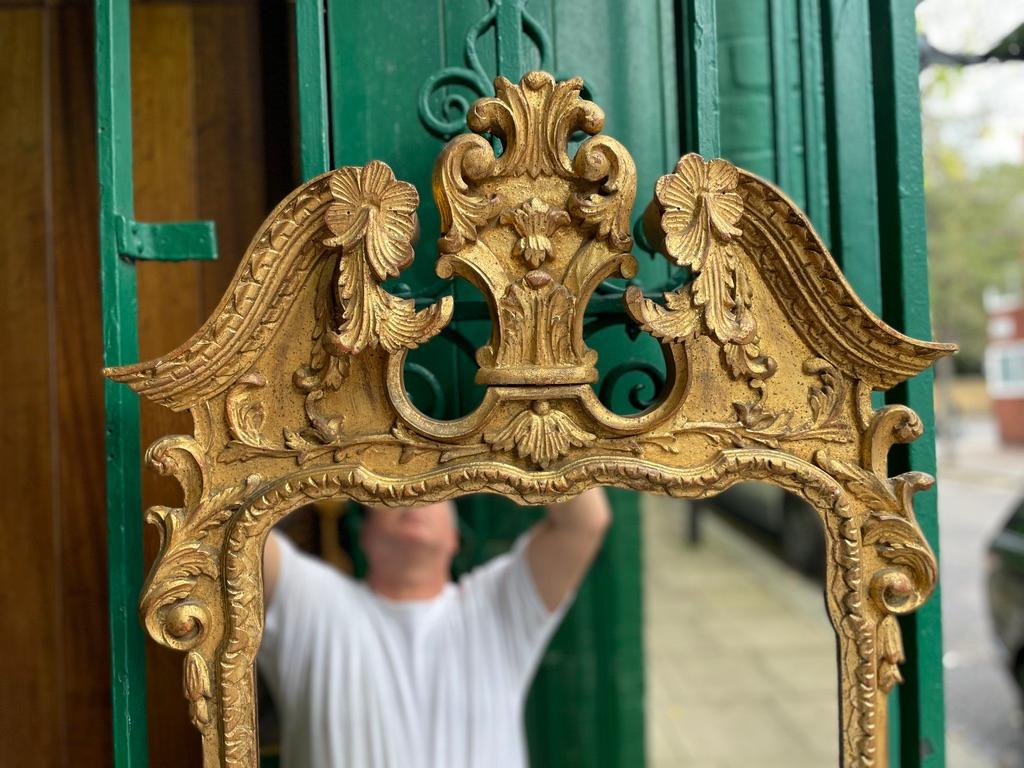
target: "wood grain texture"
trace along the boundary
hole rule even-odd
[[[136,6],[133,11],[133,102],[136,217],[142,221],[213,219],[217,225],[218,260],[205,263],[139,263],[138,274],[140,358],[162,350],[190,332],[212,309],[232,277],[253,230],[267,213],[261,80],[260,17],[256,3],[167,3]],[[183,680],[175,655],[152,647],[147,661],[150,750],[150,766],[158,768],[200,764],[200,753],[185,711],[176,706]],[[188,432],[192,423],[187,414],[175,414],[142,402],[142,445],[167,432]],[[155,472],[143,472],[144,506],[178,492],[175,486]],[[156,555],[156,536],[147,539],[147,562]],[[284,131],[291,130],[285,113]]]
[[[21,2],[0,7],[0,74],[5,105],[0,117],[0,198],[13,219],[0,236],[0,252],[9,277],[0,288],[0,357],[6,413],[2,423],[2,455],[8,491],[3,511],[4,539],[0,547],[0,581],[18,587],[0,592],[0,614],[8,620],[0,645],[0,764],[44,768],[71,765],[101,768],[112,764],[106,544],[103,525],[104,483],[102,345],[98,259],[95,93],[90,2]],[[222,261],[210,264],[145,264],[140,271],[142,354],[158,350],[195,326],[230,279],[250,233],[266,213],[259,10],[257,2],[144,4],[134,11],[135,103],[137,208],[140,219],[215,218],[221,234]],[[181,687],[180,666],[172,655],[154,647],[150,661],[151,717],[161,725],[151,729],[151,766],[196,765],[199,753],[188,720],[177,705]],[[146,439],[170,429],[188,431],[190,419],[144,408]],[[176,487],[149,471],[144,476],[147,500],[176,493]],[[280,117],[285,134],[290,130],[287,112]]]
[[[0,248],[7,277],[0,288],[0,322],[4,339],[19,339],[19,343],[0,345],[6,406],[0,451],[5,471],[4,539],[0,553],[0,615],[6,617],[0,668],[5,705],[0,708],[0,740],[29,757],[22,765],[57,766],[61,756],[60,735],[64,716],[58,648],[61,626],[58,579],[52,555],[59,531],[54,520],[54,489],[51,479],[55,463],[51,448],[55,424],[48,351],[52,337],[48,310],[52,273],[46,171],[50,159],[45,137],[47,121],[45,15],[43,11],[24,9],[0,11],[0,82],[4,82],[5,107],[0,113],[0,196],[11,223],[0,234]],[[31,753],[25,736],[33,733]]]
[[[62,764],[107,765],[112,748],[108,625],[103,607],[107,604],[106,540],[96,522],[103,517],[104,480],[103,423],[103,388],[95,373],[102,360],[97,216],[96,155],[94,148],[95,105],[92,93],[93,51],[91,15],[87,6],[55,9],[50,29],[52,192],[54,287],[50,305],[54,333],[51,340],[57,410],[55,494],[55,516],[60,528],[57,553],[63,622],[60,642],[66,715],[62,740]]]
[[[196,185],[195,118],[195,81],[193,38],[193,8],[181,5],[138,5],[132,11],[132,47],[133,137],[136,217],[142,221],[167,221],[198,218]],[[137,264],[140,356],[165,344],[199,315],[200,264],[145,262]],[[181,675],[171,655],[150,648],[147,657],[147,702],[151,764],[155,767],[198,764],[199,758],[195,745],[185,742],[179,735],[188,720],[166,704],[181,688]],[[188,420],[150,407],[143,401],[141,411],[142,445],[155,435],[188,429]],[[143,505],[173,490],[165,480],[150,472],[142,472]],[[155,537],[146,536],[146,562],[155,555],[157,543]]]

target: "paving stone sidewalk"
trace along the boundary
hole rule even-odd
[[[702,543],[692,547],[683,536],[689,512],[687,502],[654,497],[645,500],[644,529],[645,550],[648,766],[659,768],[690,766],[697,768],[817,768],[838,765],[838,725],[834,636],[825,611],[821,587],[788,569],[772,554],[714,514],[702,518]]]

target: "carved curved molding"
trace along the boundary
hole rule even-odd
[[[856,296],[802,213],[776,187],[723,161],[688,155],[659,182],[645,216],[646,235],[670,261],[691,271],[694,279],[657,302],[633,287],[623,294],[625,312],[662,343],[668,369],[658,400],[636,415],[609,412],[594,393],[596,353],[583,342],[586,302],[604,279],[635,274],[629,223],[636,190],[636,170],[625,147],[600,132],[604,113],[580,95],[582,83],[532,71],[518,85],[498,77],[494,97],[480,100],[468,110],[472,133],[453,138],[438,157],[433,187],[442,222],[437,273],[471,280],[488,299],[493,334],[476,355],[486,397],[473,413],[451,422],[418,412],[404,390],[405,353],[444,330],[454,310],[449,296],[421,309],[381,287],[412,262],[417,192],[380,162],[333,171],[304,184],[277,207],[256,235],[215,315],[185,345],[160,359],[104,372],[151,399],[194,415],[194,435],[161,438],[146,454],[150,466],[179,480],[186,494],[182,508],[153,507],[146,517],[161,529],[162,545],[141,597],[142,618],[154,640],[186,653],[184,687],[193,721],[203,734],[205,765],[256,768],[253,662],[262,630],[260,555],[268,527],[302,503],[328,497],[403,505],[487,490],[528,504],[564,499],[598,483],[689,498],[710,496],[741,480],[768,480],[803,496],[821,513],[827,536],[827,604],[838,637],[843,766],[885,766],[886,694],[897,683],[903,654],[896,615],[917,609],[935,588],[936,562],[912,514],[912,496],[933,482],[920,472],[887,477],[886,458],[892,443],[915,440],[923,428],[913,411],[899,405],[873,410],[870,394],[905,380],[956,348],[903,336],[871,313]],[[570,159],[567,139],[578,130],[591,135]],[[498,155],[481,132],[502,141]]]

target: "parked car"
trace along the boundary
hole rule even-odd
[[[825,558],[825,535],[819,513],[804,500],[773,485],[759,482],[747,482],[738,484],[710,499],[704,500],[694,505],[694,522],[691,537],[699,539],[699,518],[709,506],[714,508],[767,536],[778,549],[783,560],[794,569],[816,577],[824,574]]]
[[[991,541],[988,552],[988,589],[989,605],[996,634],[1006,650],[1007,662],[1017,684],[1024,692],[1024,499],[1021,499],[998,534]]]

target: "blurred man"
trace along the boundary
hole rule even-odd
[[[297,550],[288,540],[272,531],[264,552],[265,629],[259,656],[260,667],[280,712],[282,765],[286,768],[523,768],[527,762],[521,710],[539,659],[600,546],[610,521],[610,508],[603,490],[592,489],[569,501],[547,507],[547,516],[519,538],[511,551],[478,567],[454,584],[450,579],[451,563],[458,547],[457,520],[452,502],[405,509],[370,507],[361,537],[368,564],[367,581],[360,582]]]

